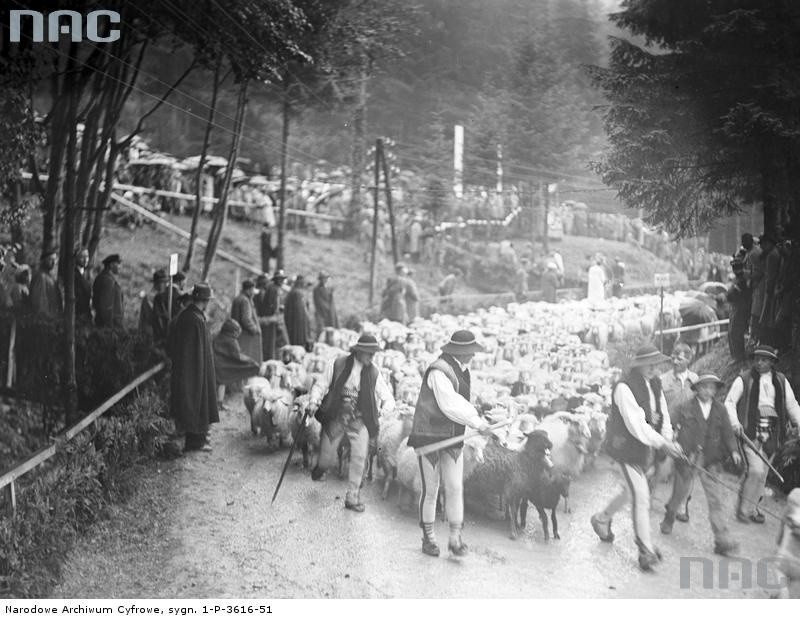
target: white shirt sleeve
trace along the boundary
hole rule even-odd
[[[434,369],[428,373],[427,384],[432,391],[440,409],[447,418],[457,423],[477,429],[481,425],[482,421],[475,407],[467,400],[455,391],[452,383],[442,370]]]
[[[664,439],[670,443],[673,439],[673,429],[671,423],[671,419],[665,396],[662,389],[661,396],[661,408],[663,419],[661,434]]]
[[[384,379],[382,374],[379,372],[376,383],[375,390],[375,394],[378,401],[378,407],[380,416],[384,416],[393,413],[395,406],[395,400],[391,390]]]
[[[796,426],[800,427],[800,405],[797,400],[791,385],[787,379],[785,382],[785,410]]]
[[[663,447],[668,441],[651,426],[646,421],[645,411],[639,406],[629,387],[624,384],[619,384],[614,392],[613,399],[619,410],[624,423],[629,432],[638,440],[645,444],[657,449]],[[662,429],[666,428],[668,413],[665,413],[664,425]],[[672,429],[670,423],[669,427],[670,437]]]
[[[741,376],[738,376],[733,382],[724,402],[732,428],[736,429],[736,428],[741,426],[737,412],[737,405],[743,393],[744,385]]]
[[[321,402],[324,397],[327,393],[330,387],[332,381],[334,362],[332,361],[326,365],[322,377],[313,384],[311,391],[311,401]]]

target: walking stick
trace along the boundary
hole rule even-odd
[[[744,444],[750,448],[765,464],[770,470],[779,480],[782,484],[786,482],[778,471],[774,468],[769,460],[763,455],[758,447],[753,443],[751,439],[742,432],[740,437]]]
[[[309,407],[306,407],[305,412],[293,439],[288,456],[282,470],[279,480],[272,497],[271,504],[273,504],[276,498],[291,460],[299,435],[302,431],[305,425],[306,420],[309,415]]]
[[[445,439],[441,441],[420,447],[415,449],[415,456],[420,457],[458,444],[481,433],[474,431],[474,432],[466,433],[462,435]],[[512,420],[504,420],[489,426],[490,431],[512,424]]]

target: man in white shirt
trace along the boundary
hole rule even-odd
[[[604,510],[593,515],[591,519],[592,527],[602,541],[611,542],[615,539],[611,529],[612,518],[632,499],[632,517],[636,544],[639,549],[639,564],[642,570],[649,571],[662,558],[652,542],[649,518],[650,494],[646,473],[652,463],[654,450],[663,449],[673,458],[680,458],[683,452],[672,440],[672,430],[669,413],[658,377],[658,366],[668,360],[655,346],[647,345],[639,349],[632,363],[630,373],[614,386],[611,411],[607,424],[606,450],[609,455],[619,463],[625,483]]]
[[[470,401],[470,375],[468,365],[475,353],[485,350],[477,342],[473,333],[467,330],[460,330],[453,333],[448,343],[443,346],[441,356],[433,362],[425,372],[417,403],[408,446],[416,448],[464,434],[467,426],[485,433],[489,433],[489,424],[481,418]],[[463,524],[463,461],[462,444],[454,446],[419,458],[422,486],[419,510],[421,527],[423,531],[422,552],[431,556],[439,556],[440,551],[434,533],[435,512],[440,476],[444,484],[446,512],[450,530],[448,547],[452,555],[459,557],[466,555],[469,550],[460,537]]]
[[[776,349],[762,344],[753,351],[753,367],[735,379],[724,402],[735,435],[748,437],[758,449],[758,454],[748,445],[743,445],[746,468],[740,491],[737,509],[737,519],[742,522],[764,523],[765,519],[757,506],[763,497],[768,472],[768,468],[762,459],[772,457],[786,440],[787,421],[791,420],[796,426],[800,426],[800,408],[790,383],[783,374],[773,369],[779,358]]]
[[[319,481],[324,479],[326,469],[336,463],[338,446],[346,434],[351,446],[345,509],[363,513],[365,506],[360,500],[360,490],[369,446],[376,444],[381,416],[393,412],[395,403],[391,390],[372,361],[375,353],[381,349],[374,335],[364,334],[352,348],[350,355],[343,355],[327,366],[323,378],[312,387],[310,401],[312,407],[317,407],[316,419],[322,424],[322,431],[319,461],[312,473],[312,480]]]
[[[737,552],[738,546],[730,533],[724,511],[725,501],[725,492],[716,480],[722,473],[722,463],[730,455],[737,467],[741,465],[741,459],[727,413],[723,405],[714,399],[718,389],[725,384],[714,374],[704,374],[691,385],[697,396],[673,412],[672,419],[679,444],[687,456],[688,461],[677,460],[672,495],[666,506],[666,514],[660,528],[664,535],[670,534],[679,509],[682,509],[691,491],[696,470],[700,470],[700,479],[703,486],[708,504],[709,519],[715,540],[714,553],[728,555]],[[712,473],[707,476],[703,469]]]

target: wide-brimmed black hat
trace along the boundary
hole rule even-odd
[[[450,339],[442,348],[443,352],[455,355],[460,355],[473,354],[479,352],[483,352],[485,348],[477,342],[474,334],[468,330],[457,330],[452,334]]]
[[[152,281],[155,285],[155,283],[165,282],[169,279],[167,274],[164,269],[159,269],[154,272],[152,277]]]
[[[198,301],[209,300],[213,298],[213,293],[209,284],[205,282],[199,282],[194,285],[191,295],[193,299]]]
[[[245,279],[242,283],[242,289],[245,290],[255,288],[255,284],[252,280],[248,279]]]
[[[712,383],[716,384],[718,388],[724,387],[725,383],[717,376],[713,374],[703,374],[698,377],[698,379],[691,384],[691,389],[696,391],[698,386],[704,383]]]
[[[106,266],[110,264],[116,262],[121,264],[122,260],[119,254],[112,254],[108,256],[102,261],[102,264]]]
[[[173,277],[173,283],[179,283],[185,281],[186,277],[185,273],[181,272],[183,271],[178,271]]]
[[[350,352],[357,352],[374,353],[380,351],[380,346],[375,336],[368,334],[362,334],[356,344],[351,347]]]
[[[777,349],[767,345],[759,345],[753,350],[752,355],[753,357],[758,356],[766,357],[776,361],[778,360],[778,356]]]
[[[670,357],[662,353],[658,348],[651,344],[640,347],[637,351],[634,358],[630,365],[631,368],[640,367],[659,364],[666,361],[670,361]]]
[[[282,269],[278,270],[276,270],[272,277],[272,281],[276,283],[284,281],[288,278],[287,277]]]
[[[269,281],[269,277],[265,274],[260,274],[262,275],[258,275],[255,281],[257,287],[261,288],[266,286],[267,285]]]

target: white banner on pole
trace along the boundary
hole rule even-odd
[[[176,275],[178,271],[178,253],[170,254],[169,269],[169,276],[172,277]]]
[[[453,188],[455,196],[460,199],[463,195],[463,159],[464,137],[464,127],[461,125],[455,125],[454,130],[454,183]]]

